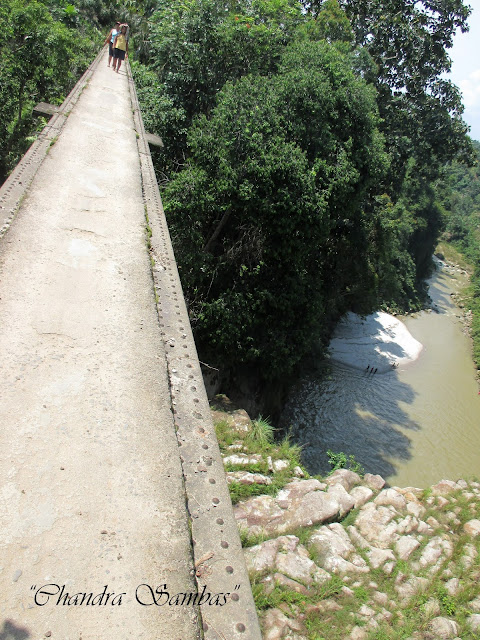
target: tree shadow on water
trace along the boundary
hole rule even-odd
[[[284,429],[291,428],[292,439],[303,446],[302,459],[309,473],[325,475],[331,470],[326,452],[330,450],[355,456],[356,461],[368,472],[382,475],[385,479],[396,474],[395,460],[404,461],[411,459],[411,439],[405,434],[405,430],[415,431],[421,429],[420,425],[410,419],[402,406],[413,403],[416,393],[412,388],[399,380],[397,370],[387,367],[387,372],[374,374],[367,371],[334,364],[328,373],[319,378],[310,378],[301,384],[289,401],[282,416],[281,423]]]
[[[31,637],[30,632],[25,628],[18,625],[11,620],[6,619],[8,620],[4,620],[3,625],[0,629],[0,640],[26,640]]]

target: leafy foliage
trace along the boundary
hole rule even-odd
[[[474,359],[479,370],[480,368],[480,142],[473,142],[476,158],[475,164],[470,167],[458,162],[452,163],[446,170],[445,183],[442,190],[444,211],[446,222],[445,238],[466,255],[474,266],[474,270],[471,280],[471,285],[467,301],[473,313],[471,332],[474,344]]]
[[[147,69],[137,64],[134,71],[148,127],[163,138],[165,149],[156,158],[158,174],[165,188],[163,197],[197,344],[203,358],[225,371],[234,368],[260,372],[260,380],[279,380],[291,374],[304,355],[329,336],[332,326],[346,309],[366,314],[377,307],[401,309],[418,308],[426,295],[422,280],[431,268],[431,256],[444,222],[444,210],[435,183],[446,161],[456,158],[471,161],[472,153],[459,92],[443,75],[450,67],[449,51],[455,29],[466,30],[469,10],[461,0],[388,1],[380,3],[367,0],[226,0],[194,0],[174,4],[160,0],[151,14]]]
[[[0,45],[0,101],[2,105],[2,117],[0,121],[0,181],[4,180],[8,173],[31,142],[31,136],[43,122],[32,118],[32,108],[39,100],[59,105],[98,50],[98,34],[86,25],[79,10],[68,2],[12,0],[3,0],[0,9],[0,28],[3,36]]]
[[[363,467],[355,460],[355,456],[351,454],[349,456],[343,452],[336,453],[331,450],[327,450],[326,454],[327,454],[331,468],[331,473],[339,469],[347,469],[362,475],[364,471]]]
[[[369,221],[362,216],[361,203],[371,183],[387,163],[377,128],[374,96],[363,81],[355,77],[344,55],[322,43],[305,42],[288,48],[274,77],[251,75],[224,86],[208,119],[204,114],[196,119],[189,134],[190,159],[185,169],[167,184],[164,195],[183,282],[189,296],[190,312],[200,346],[214,362],[227,364],[233,361],[260,365],[265,376],[288,372],[320,335],[330,293],[334,290],[342,311],[352,302],[362,306],[368,291],[361,273],[369,258],[360,247],[368,248]],[[352,286],[352,271],[360,275]]]

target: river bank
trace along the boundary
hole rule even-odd
[[[369,362],[362,359],[363,369],[330,359],[329,371],[321,377],[312,376],[301,383],[290,397],[282,417],[282,428],[291,430],[295,440],[304,446],[303,461],[311,473],[328,473],[328,462],[322,453],[328,449],[353,455],[368,472],[381,474],[390,484],[429,487],[441,477],[463,477],[467,479],[479,471],[480,433],[479,429],[480,401],[471,354],[471,340],[466,336],[462,311],[454,305],[453,298],[466,284],[465,274],[440,268],[430,279],[431,309],[403,317],[402,322],[416,341],[424,346],[417,357],[379,375],[364,371]],[[374,357],[377,343],[366,340],[370,347],[369,357]],[[386,343],[391,353],[393,343]]]
[[[245,556],[265,640],[399,640],[476,639],[480,630],[480,595],[478,590],[480,546],[480,481],[440,480],[428,488],[388,486],[379,474],[360,475],[347,469],[340,469],[326,477],[311,477],[298,463],[298,448],[289,448],[286,442],[274,444],[268,432],[224,398],[218,400],[213,415],[233,500],[235,516],[242,535]]]
[[[463,282],[458,291],[452,292],[452,300],[457,307],[459,312],[458,316],[461,320],[463,324],[463,330],[470,340],[471,352],[472,359],[477,366],[476,371],[476,378],[480,388],[480,369],[475,361],[475,339],[473,326],[475,314],[472,310],[473,302],[472,295],[469,291],[472,276],[474,272],[474,266],[470,263],[466,262],[463,256],[453,247],[442,242],[438,248],[448,252],[448,259],[439,249],[434,256],[433,259],[437,269],[441,269],[453,276],[461,277]]]

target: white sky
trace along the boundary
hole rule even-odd
[[[470,136],[480,142],[480,0],[466,0],[465,4],[469,5],[473,10],[468,20],[470,31],[464,34],[460,32],[455,36],[454,47],[448,51],[453,62],[451,72],[448,77],[458,86],[462,93],[465,110],[463,117],[467,124],[471,127]]]

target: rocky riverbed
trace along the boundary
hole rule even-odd
[[[325,478],[310,477],[295,460],[280,457],[287,448],[262,446],[258,452],[253,451],[250,435],[252,424],[245,412],[231,407],[227,401],[214,412],[214,420],[228,426],[229,439],[220,442],[230,486],[252,488],[252,495],[246,495],[234,505],[234,511],[244,543],[244,552],[262,625],[264,640],[377,639],[452,639],[473,640],[480,637],[480,482],[442,479],[429,488],[387,486],[383,478],[374,474],[361,475],[348,469],[338,469]]]

